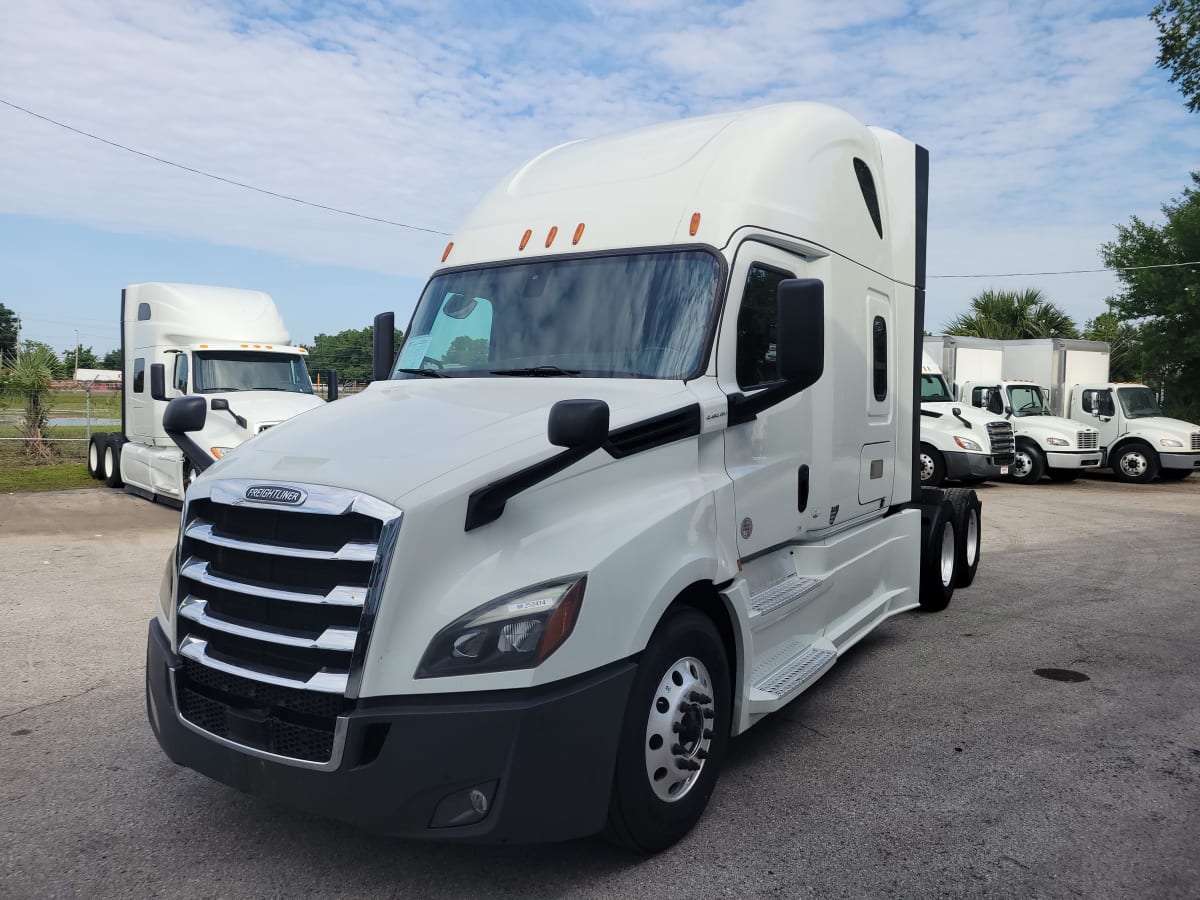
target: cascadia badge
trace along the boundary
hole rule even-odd
[[[256,485],[246,489],[244,496],[246,500],[252,501],[293,505],[302,504],[306,498],[306,492],[293,487],[264,485]]]

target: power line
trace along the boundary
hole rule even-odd
[[[241,182],[175,162],[119,143],[61,122],[1,98],[0,103],[13,109],[71,132],[156,162],[227,184],[307,206],[392,226],[438,235],[448,236],[448,233],[435,229],[376,217],[311,201]]]
[[[1190,266],[1200,266],[1200,261],[1192,261],[1190,262],[1174,263],[1121,267],[1112,267],[1089,269],[1035,272],[983,274],[982,275],[966,274],[929,275],[928,278],[993,278],[1046,276],[1144,270],[1151,269],[1172,268]]]
[[[311,207],[375,222],[436,235],[449,236],[447,232],[427,227],[394,221],[314,202],[241,182],[175,162],[116,142],[72,126],[0,98],[1,104],[71,132],[156,162],[227,184]],[[1031,277],[1068,275],[1141,270],[1190,266],[1200,266],[1200,261],[1137,266],[1034,272],[979,274],[951,274],[929,275],[928,278],[949,279]]]

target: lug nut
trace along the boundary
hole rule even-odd
[[[709,696],[699,691],[692,691],[689,695],[689,699],[694,702],[702,704],[707,704],[712,702],[712,698]]]

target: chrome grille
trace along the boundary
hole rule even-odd
[[[1083,450],[1093,450],[1098,448],[1098,432],[1092,431],[1080,431],[1077,435],[1077,441],[1078,449]]]
[[[1190,437],[1190,448],[1194,451],[1200,451],[1200,432],[1193,432]]]
[[[1015,459],[1015,441],[1014,432],[1011,424],[1007,422],[991,422],[986,425],[989,438],[991,453],[997,464],[1004,465],[1011,464]]]
[[[195,485],[184,512],[179,555],[176,638],[183,665],[175,674],[179,713],[196,728],[254,750],[311,763],[328,762],[334,755],[333,742],[344,700],[356,696],[370,629],[402,514],[393,507],[366,495],[323,486],[286,484],[305,499],[298,505],[250,501],[244,498],[249,487],[277,487],[256,482],[228,480]]]

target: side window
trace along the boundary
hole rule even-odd
[[[188,359],[186,353],[181,353],[176,355],[173,384],[176,390],[186,395],[188,387]]]
[[[139,394],[144,392],[145,382],[145,358],[136,358],[134,365],[133,392]]]
[[[875,316],[872,325],[873,388],[874,400],[881,402],[887,398],[888,377],[887,361],[887,329],[885,320],[879,316]]]
[[[878,197],[873,177],[867,164],[862,159],[854,158],[853,162],[857,179],[872,222],[879,237],[883,237],[881,213]]]
[[[973,387],[971,395],[971,406],[982,408],[986,402],[984,397],[985,389],[982,387]]]
[[[794,275],[756,263],[748,271],[737,322],[736,372],[738,385],[743,389],[753,389],[779,380],[778,366],[776,356],[776,339],[778,284]]]

